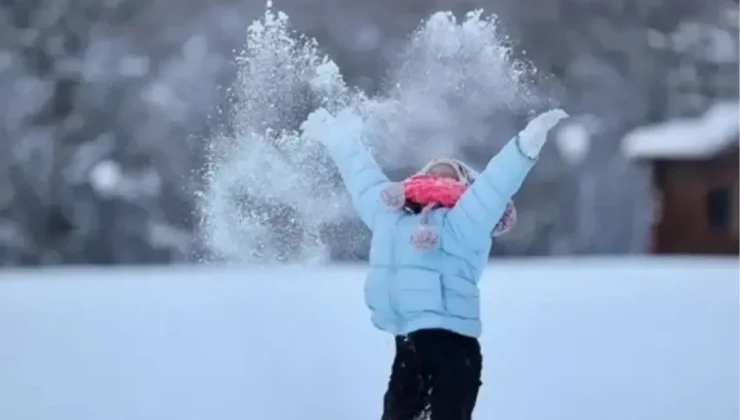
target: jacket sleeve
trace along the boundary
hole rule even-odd
[[[370,153],[358,138],[349,138],[339,141],[327,142],[326,146],[331,157],[337,167],[341,177],[351,197],[353,205],[365,225],[372,230],[377,214],[386,210],[387,206],[381,202],[381,193],[383,189],[390,185],[390,182]]]
[[[454,207],[446,213],[445,230],[460,242],[474,249],[478,249],[489,242],[492,231],[504,212],[508,201],[518,191],[527,175],[536,161],[525,156],[519,149],[517,136],[506,144],[499,153],[490,160],[485,169],[463,195]]]

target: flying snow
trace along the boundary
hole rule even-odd
[[[391,66],[385,92],[372,98],[345,83],[337,65],[321,52],[316,41],[290,30],[288,15],[273,9],[269,1],[265,14],[248,28],[246,48],[237,56],[238,74],[230,90],[235,104],[230,116],[231,132],[210,139],[205,190],[198,196],[203,236],[213,256],[223,260],[243,263],[288,261],[295,262],[322,261],[328,256],[327,242],[322,232],[325,227],[353,217],[348,199],[332,163],[316,141],[302,136],[299,127],[311,111],[322,106],[334,112],[345,107],[355,107],[366,119],[364,137],[385,167],[421,166],[428,158],[459,154],[461,145],[484,142],[491,138],[490,115],[496,111],[518,109],[530,104],[532,97],[524,81],[530,69],[513,59],[507,41],[499,36],[495,17],[485,17],[481,11],[470,12],[460,23],[450,12],[435,13],[416,30]]]

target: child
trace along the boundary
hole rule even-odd
[[[479,176],[457,160],[441,160],[430,162],[418,175],[398,184],[391,183],[359,140],[363,130],[363,121],[353,110],[345,109],[333,116],[323,108],[310,115],[303,128],[305,134],[322,142],[327,148],[352,198],[353,204],[361,219],[371,229],[370,267],[365,286],[365,298],[374,326],[395,335],[396,354],[384,403],[383,420],[412,420],[422,418],[433,420],[470,420],[479,391],[482,359],[478,338],[481,333],[480,307],[478,283],[487,263],[493,237],[504,232],[511,226],[515,213],[510,201],[534,164],[551,128],[568,115],[561,110],[549,111],[535,118],[490,161]]]

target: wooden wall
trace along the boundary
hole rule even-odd
[[[654,252],[664,254],[740,254],[738,242],[738,152],[736,148],[709,160],[683,161],[657,161],[653,163],[656,191],[657,213],[653,231],[654,243]]]

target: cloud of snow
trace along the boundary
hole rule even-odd
[[[495,17],[486,17],[479,11],[469,13],[459,22],[452,13],[435,13],[416,30],[390,68],[386,90],[374,97],[368,97],[358,89],[346,85],[336,64],[321,53],[316,41],[290,31],[288,15],[274,11],[269,2],[264,16],[249,27],[246,47],[238,56],[239,73],[231,91],[235,104],[231,117],[232,132],[212,139],[204,193],[200,194],[202,230],[210,250],[219,258],[242,262],[269,262],[288,259],[303,261],[325,258],[327,249],[321,239],[321,228],[350,214],[343,187],[321,145],[300,135],[299,126],[311,110],[322,105],[333,111],[349,106],[358,108],[367,120],[364,136],[384,165],[395,167],[419,166],[432,157],[460,155],[460,146],[492,141],[491,116],[498,110],[510,111],[530,104],[536,99],[529,92],[524,81],[531,69],[513,59],[506,40],[500,37]]]

